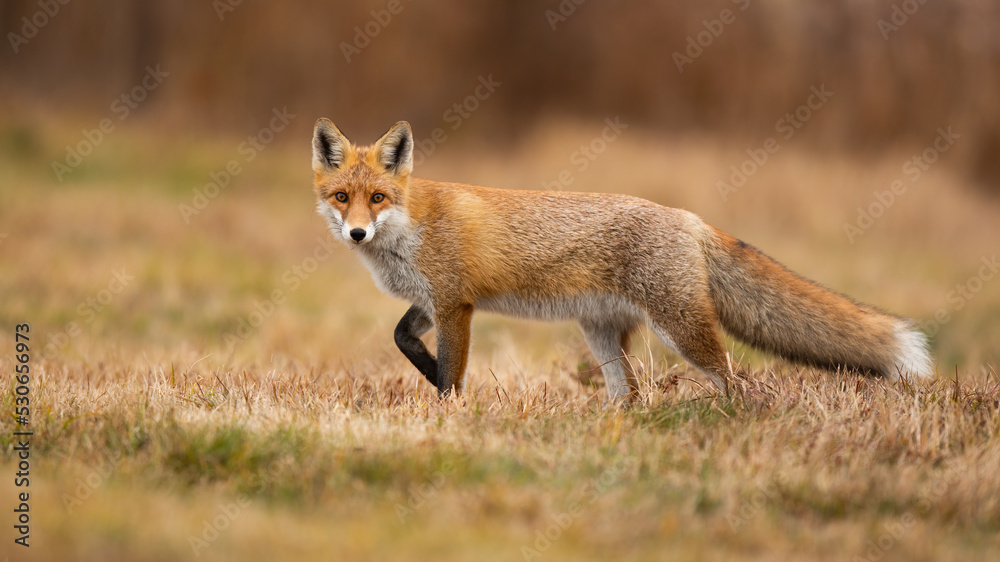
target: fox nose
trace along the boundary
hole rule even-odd
[[[350,231],[350,236],[354,241],[359,242],[366,237],[366,231],[361,228],[355,228]]]

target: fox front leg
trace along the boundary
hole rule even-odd
[[[432,319],[421,309],[414,305],[406,312],[397,325],[394,332],[394,339],[397,346],[404,355],[427,379],[435,388],[439,387],[438,380],[438,361],[428,351],[425,345],[420,339],[433,325]]]
[[[472,304],[461,304],[459,305],[436,307],[434,322],[437,330],[438,374],[438,388],[440,397],[447,397],[453,390],[457,393],[461,392],[463,379],[467,364],[471,338],[471,320],[473,309]]]

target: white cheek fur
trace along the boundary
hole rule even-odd
[[[349,232],[340,212],[326,201],[320,201],[317,206],[318,213],[326,220],[331,231],[335,234],[339,232],[344,239],[349,239]]]
[[[405,212],[394,208],[389,208],[379,213],[374,222],[363,226],[366,232],[366,236],[359,244],[365,244],[372,241],[377,231],[383,231],[381,238],[395,238],[400,227],[409,227],[409,217]],[[359,227],[359,225],[350,225],[343,218],[341,212],[325,201],[320,201],[317,206],[317,211],[327,222],[329,227],[334,234],[338,234],[343,240],[354,243],[350,235],[350,229]]]
[[[374,225],[375,229],[377,230],[383,227],[387,227],[394,230],[397,227],[409,227],[409,218],[407,214],[395,208],[388,208],[380,213],[376,218]]]
[[[343,222],[340,212],[327,202],[322,201],[317,204],[317,211],[322,217],[326,219],[329,225],[333,229],[339,229]]]

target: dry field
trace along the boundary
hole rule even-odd
[[[714,186],[754,143],[703,138],[663,139],[629,128],[581,172],[570,155],[601,132],[602,123],[543,126],[514,150],[497,152],[473,142],[444,144],[417,172],[428,177],[506,187],[539,188],[568,168],[577,190],[629,192],[691,210],[826,285],[925,323],[944,310],[933,343],[941,378],[917,386],[801,369],[729,344],[752,374],[729,399],[703,387],[701,377],[647,336],[633,351],[643,366],[643,404],[627,411],[604,407],[604,391],[585,346],[572,324],[529,324],[487,315],[476,317],[466,396],[441,402],[393,347],[392,328],[407,305],[378,294],[360,263],[328,237],[311,207],[307,126],[245,162],[237,148],[241,140],[166,142],[123,128],[59,183],[48,165],[75,137],[72,129],[7,127],[0,135],[0,369],[14,370],[14,324],[31,322],[30,549],[14,545],[16,450],[12,438],[15,383],[6,379],[0,430],[1,555],[13,560],[513,560],[665,560],[800,559],[829,560],[991,560],[1000,553],[1000,375],[1000,278],[980,276],[983,263],[1000,251],[1000,203],[987,198],[941,158],[851,244],[842,227],[902,174],[902,165],[922,147],[866,157],[811,152],[790,142],[725,202]],[[243,170],[187,221],[179,209],[234,158]]]

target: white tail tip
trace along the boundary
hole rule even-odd
[[[890,379],[897,380],[901,375],[907,378],[932,378],[934,374],[934,368],[928,348],[928,341],[926,335],[919,331],[908,321],[903,320],[897,324],[895,333],[897,344],[897,348],[894,361],[890,369]]]

